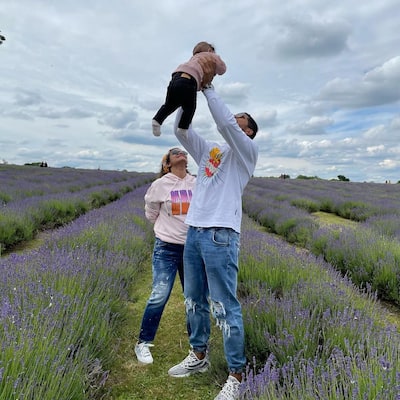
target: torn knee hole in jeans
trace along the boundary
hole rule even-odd
[[[158,281],[154,286],[152,290],[152,297],[157,298],[165,295],[168,291],[168,283],[164,281]]]
[[[191,312],[195,313],[196,303],[190,298],[186,298],[184,302],[186,309],[186,313],[188,313],[189,311],[193,311]]]
[[[216,321],[216,325],[222,330],[224,334],[230,337],[230,327],[226,320],[226,313],[225,308],[222,302],[212,301],[211,299],[211,312]],[[186,298],[184,303],[186,308],[186,313],[192,312],[194,314],[196,311],[196,304],[192,298]]]
[[[218,326],[223,332],[225,334],[229,337],[230,335],[230,327],[228,324],[226,320],[226,312],[223,303],[211,300],[211,310],[212,314],[216,321],[216,326]]]

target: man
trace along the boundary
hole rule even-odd
[[[176,115],[175,132],[178,139],[199,166],[194,193],[189,211],[185,222],[189,225],[184,251],[185,296],[186,314],[191,328],[190,341],[191,349],[188,356],[179,364],[171,368],[168,372],[172,377],[183,377],[199,372],[204,372],[209,368],[208,345],[210,330],[210,309],[223,333],[224,351],[229,370],[229,375],[227,381],[215,400],[229,400],[238,398],[240,384],[246,363],[244,348],[244,332],[241,306],[236,296],[243,191],[254,171],[258,156],[258,147],[253,141],[258,129],[256,122],[248,113],[232,114],[211,86],[203,90],[211,113],[225,142],[221,144],[204,140],[190,126],[187,135],[180,135],[177,129],[177,123],[180,119],[181,109]]]

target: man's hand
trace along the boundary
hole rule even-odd
[[[204,73],[202,84],[201,83],[202,88],[203,88],[211,83],[216,73],[216,67],[215,62],[212,55],[210,53],[210,57],[206,57],[199,60],[199,61]]]
[[[211,89],[214,90],[214,87],[212,83],[210,83],[208,84],[203,86],[201,90],[203,91],[207,89]]]

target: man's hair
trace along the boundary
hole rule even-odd
[[[258,126],[256,122],[249,113],[246,113],[246,114],[248,117],[248,126],[251,130],[252,128],[253,134],[250,136],[248,136],[252,139],[254,139],[258,131]]]
[[[215,52],[215,50],[214,46],[207,42],[203,41],[201,42],[200,42],[194,47],[193,51],[193,55],[194,55],[201,52]]]

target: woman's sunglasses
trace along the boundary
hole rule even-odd
[[[179,149],[172,149],[170,152],[171,155],[182,155],[187,156],[188,154],[187,152]]]

